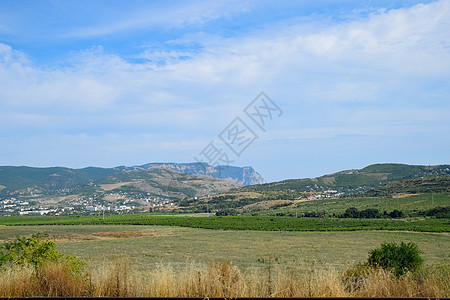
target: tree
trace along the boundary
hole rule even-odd
[[[360,217],[360,213],[358,209],[355,207],[351,207],[347,209],[343,215],[340,216],[343,218],[358,218]]]
[[[218,216],[236,216],[238,213],[239,212],[235,209],[230,208],[226,208],[224,209],[218,210],[215,215]]]
[[[401,211],[396,209],[394,210],[390,213],[389,212],[389,217],[394,218],[400,218],[404,217],[404,213]]]

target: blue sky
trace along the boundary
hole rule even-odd
[[[317,176],[345,169],[360,168],[373,163],[392,162],[427,165],[450,163],[450,1],[332,1],[47,1],[22,1],[2,0],[0,4],[0,165],[61,166],[70,167],[136,165],[152,162],[192,162],[211,142],[228,155],[233,165],[254,167],[268,181]],[[283,110],[281,116],[273,116],[263,132],[243,111],[262,90]],[[237,116],[258,136],[239,156],[235,155],[219,136]]]

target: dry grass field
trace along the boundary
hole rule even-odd
[[[173,227],[130,225],[123,226],[115,225],[73,225],[67,226],[3,226],[0,231],[0,241],[20,235],[28,235],[39,232],[47,233],[50,239],[55,240],[58,249],[64,253],[77,256],[88,261],[90,265],[98,266],[118,256],[128,257],[133,268],[143,271],[150,270],[161,264],[169,264],[182,267],[194,264],[205,265],[225,261],[244,267],[259,267],[259,259],[277,258],[280,263],[308,269],[313,265],[317,267],[332,267],[339,270],[367,259],[368,252],[384,242],[416,242],[423,253],[426,265],[449,262],[450,237],[448,233],[387,232],[379,231],[327,232],[272,232],[250,231],[228,231]]]
[[[343,273],[332,268],[326,269],[310,269],[307,273],[299,272],[294,268],[284,268],[274,264],[266,264],[264,268],[244,268],[225,262],[202,266],[192,265],[176,269],[170,266],[163,265],[144,273],[131,269],[126,259],[119,258],[105,265],[101,268],[88,271],[82,276],[71,275],[62,265],[46,265],[37,273],[29,268],[6,268],[0,274],[0,297],[49,296],[134,296],[157,297],[273,297],[334,297],[345,296],[380,297],[446,297],[450,296],[449,267],[431,268],[418,275],[413,274],[397,277],[391,273],[380,269],[367,272],[356,278],[348,279]]]
[[[24,235],[41,232],[56,242],[57,249],[64,253],[84,259],[89,263],[85,273],[82,277],[68,274],[64,266],[48,265],[37,273],[29,268],[3,268],[0,274],[0,296],[196,296],[200,297],[213,296],[221,297],[296,296],[450,296],[450,270],[449,259],[450,239],[448,233],[389,232],[376,231],[334,232],[286,232],[230,231],[158,226],[73,225],[69,226],[2,226],[0,232],[1,241]],[[415,274],[399,277],[382,270],[373,270],[353,279],[346,278],[345,272],[357,263],[366,261],[369,251],[384,242],[397,242],[401,241],[417,243],[423,254],[425,261],[424,271],[420,275]]]

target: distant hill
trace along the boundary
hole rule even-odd
[[[106,179],[111,176],[115,176],[121,180],[127,177],[130,181],[142,179],[153,172],[141,172],[148,170],[164,169],[164,168],[190,175],[202,175],[211,178],[223,179],[237,184],[229,186],[234,188],[242,186],[240,184],[255,184],[264,182],[263,178],[252,167],[218,166],[210,166],[206,164],[194,163],[188,164],[166,163],[151,163],[141,166],[127,167],[123,166],[112,168],[103,168],[91,167],[80,169],[75,169],[60,167],[39,168],[23,166],[19,167],[11,166],[0,166],[0,195],[17,194],[50,194],[56,191],[66,190],[93,184]]]
[[[365,191],[396,180],[412,178],[450,175],[450,165],[425,166],[400,164],[374,164],[361,169],[347,170],[315,178],[299,179],[293,179],[258,185],[249,186],[241,188],[241,191],[284,191],[307,192],[322,192],[331,189],[346,193],[356,193]]]
[[[436,177],[425,177],[404,179],[387,183],[376,188],[368,191],[363,194],[363,196],[375,197],[395,195],[396,194],[406,194],[431,193],[437,193],[450,192],[450,176],[440,176]]]
[[[23,166],[19,167],[7,166],[0,166],[0,185],[5,187],[0,192],[3,193],[32,188],[40,190],[55,190],[86,184],[102,179],[120,172],[119,170],[113,169],[88,167],[83,169],[74,169],[61,167],[39,168],[29,167]]]
[[[405,206],[405,211],[412,211],[417,208],[428,209],[435,208],[432,199],[431,193],[435,193],[436,202],[442,205],[448,197],[450,190],[450,165],[428,166],[420,166],[396,164],[376,164],[357,170],[348,170],[310,179],[296,179],[239,188],[226,193],[196,200],[188,199],[184,200],[179,204],[200,211],[204,210],[207,203],[209,208],[218,211],[222,214],[251,213],[266,211],[275,211],[283,215],[288,211],[290,215],[296,215],[299,210],[310,216],[318,216],[330,207],[339,207],[340,214],[351,205],[366,209],[379,207],[381,199],[385,208],[392,212],[394,205],[389,204],[393,198],[401,198]],[[423,194],[419,200],[410,195]],[[425,204],[422,199],[426,199]]]
[[[152,163],[147,165],[129,167],[72,169],[60,167],[46,168],[18,167],[0,167],[0,214],[21,214],[25,209],[38,210],[45,206],[49,209],[69,207],[78,213],[87,213],[104,206],[110,207],[117,212],[136,210],[145,211],[158,209],[177,210],[185,212],[206,212],[215,211],[222,214],[232,214],[240,212],[250,212],[291,209],[304,206],[304,212],[311,212],[310,208],[319,208],[315,204],[330,198],[345,211],[346,196],[371,197],[385,197],[400,193],[405,194],[416,194],[433,192],[444,194],[450,192],[450,165],[424,166],[397,164],[374,164],[361,169],[347,170],[315,178],[293,179],[270,183],[244,186],[240,183],[261,182],[263,178],[250,167],[228,167],[222,168],[199,164]],[[442,203],[438,195],[437,202]]]
[[[145,193],[149,196],[166,198],[171,199],[180,199],[206,196],[210,194],[215,194],[229,191],[231,189],[240,187],[243,185],[230,181],[202,175],[195,175],[187,174],[169,169],[163,168],[152,169],[129,171],[122,172],[96,182],[96,192],[99,193],[106,191],[112,193],[116,192],[119,193],[123,191],[141,193]]]
[[[203,175],[235,182],[244,185],[252,185],[265,183],[264,178],[251,167],[221,166],[212,166],[202,163],[151,163],[139,166],[127,167],[121,166],[116,169],[128,171],[137,170],[143,170],[159,168],[164,168],[173,170],[187,174],[196,175]]]

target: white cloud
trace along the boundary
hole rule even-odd
[[[115,20],[93,25],[88,27],[80,28],[70,31],[63,36],[68,37],[94,37],[107,35],[128,30],[145,30],[153,28],[179,28],[184,26],[199,25],[206,23],[212,20],[230,16],[247,11],[251,5],[248,1],[236,1],[213,1],[209,2],[201,1],[179,2],[177,6],[169,5],[162,7],[158,7],[149,2],[138,10],[127,13],[119,13],[115,15]]]
[[[192,52],[173,49],[153,51],[144,50],[133,57],[149,59],[147,63],[132,63],[117,55],[105,54],[101,46],[73,55],[70,66],[58,69],[41,68],[30,63],[24,54],[0,43],[0,125],[11,131],[41,128],[57,135],[52,137],[54,143],[62,143],[59,135],[67,131],[83,134],[96,133],[88,144],[92,149],[104,143],[112,148],[121,143],[139,143],[142,133],[156,131],[164,133],[153,137],[152,142],[134,146],[119,147],[114,151],[132,152],[140,147],[164,151],[177,144],[184,149],[192,149],[191,139],[205,141],[214,138],[262,89],[276,99],[282,108],[289,107],[280,123],[288,129],[274,125],[279,140],[308,136],[331,137],[344,134],[391,135],[419,131],[419,125],[410,124],[413,118],[420,124],[431,124],[430,135],[437,125],[447,129],[449,124],[445,117],[449,111],[448,100],[450,71],[450,23],[447,17],[450,13],[450,1],[439,1],[434,3],[373,14],[358,20],[314,28],[302,24],[280,25],[270,29],[256,30],[244,36],[225,38],[207,35],[193,35],[172,43],[189,43],[192,39],[201,44],[202,50]],[[189,19],[176,20],[175,24],[204,22],[203,17],[218,18],[229,12],[229,5],[221,3],[203,8],[194,5]],[[151,17],[134,21],[120,21],[110,26],[82,29],[78,35],[103,35],[127,28],[145,26],[154,21]],[[341,106],[355,103],[371,103],[372,107],[348,108]],[[109,138],[118,132],[120,137],[108,143]],[[174,134],[177,138],[166,140],[166,133]],[[297,131],[289,128],[301,128],[307,124],[309,129]],[[434,100],[427,99],[427,95],[433,95]],[[235,9],[246,9],[245,4]],[[124,139],[122,133],[131,136]]]

